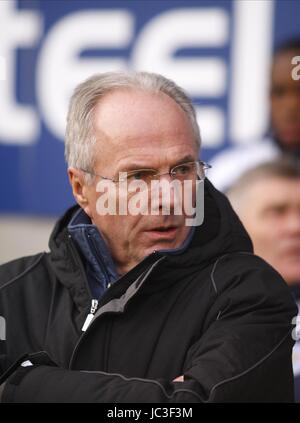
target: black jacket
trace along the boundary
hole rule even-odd
[[[179,255],[157,252],[150,255],[110,287],[101,299],[95,317],[85,333],[80,330],[90,310],[91,298],[82,260],[67,230],[67,225],[74,212],[74,207],[58,222],[50,239],[50,252],[20,259],[4,265],[0,268],[0,314],[6,321],[6,339],[1,341],[1,371],[6,382],[2,400],[8,402],[160,402],[293,401],[293,379],[291,361],[292,338],[291,333],[291,322],[297,311],[288,289],[279,275],[261,259],[252,254],[252,246],[247,234],[224,196],[218,192],[206,180],[204,224],[197,228],[189,248]],[[21,355],[45,350],[52,361],[32,358],[34,366],[18,370],[8,377],[17,366],[3,374]],[[185,382],[171,382],[180,375],[184,375]]]

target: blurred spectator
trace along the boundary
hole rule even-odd
[[[288,284],[293,285],[300,283],[300,165],[293,159],[282,159],[272,162],[268,162],[246,172],[238,180],[227,192],[228,197],[250,235],[254,245],[254,250],[257,255],[261,256],[275,268],[284,278]]]
[[[296,298],[300,311],[300,165],[298,160],[290,157],[262,164],[244,173],[227,192],[230,202],[242,221],[252,239],[255,253],[263,258],[273,266],[283,277],[290,286]],[[296,401],[300,403],[300,340],[295,345],[293,355],[296,395]]]
[[[291,75],[293,67],[291,61],[294,56],[300,56],[300,38],[287,41],[275,50],[271,73],[270,100],[271,115],[270,118],[270,128],[267,137],[260,142],[256,142],[248,146],[231,148],[217,155],[211,162],[213,166],[210,172],[210,179],[218,189],[225,191],[236,181],[241,174],[259,164],[269,160],[271,161],[283,153],[298,157],[300,157],[300,80],[293,80]]]

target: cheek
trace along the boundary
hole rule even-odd
[[[125,196],[126,202],[122,196],[122,192],[115,196],[116,193],[107,191],[99,193],[99,191],[94,193],[96,194],[93,198],[93,206],[92,218],[95,225],[109,238],[113,239],[121,244],[135,242],[137,242],[140,232],[145,225],[145,219],[149,219],[149,216],[145,216],[140,214],[135,215],[130,212],[128,197]]]
[[[109,238],[113,238],[121,243],[128,241],[130,242],[130,240],[136,238],[136,234],[138,230],[139,216],[130,216],[108,215],[104,215],[102,216],[96,215],[94,222],[97,227],[106,234]]]
[[[175,198],[177,201],[178,207],[182,211],[184,215],[188,215],[189,216],[194,214],[194,208],[196,207],[196,203],[198,200],[198,205],[204,204],[203,187],[194,182],[188,181],[179,187],[175,194]],[[199,184],[203,184],[203,182],[199,182]]]
[[[244,225],[246,229],[254,243],[267,244],[272,243],[276,237],[271,222],[255,215],[251,215],[253,216],[249,216],[243,220]]]
[[[277,125],[275,124],[281,123],[281,122],[283,119],[284,114],[282,110],[282,105],[280,100],[276,100],[278,101],[274,101],[272,105],[271,113],[273,124]]]
[[[274,247],[274,243],[276,239],[276,236],[274,236],[274,232],[272,232],[265,229],[267,228],[261,227],[263,228],[258,228],[254,233],[253,238],[254,242],[258,243],[267,247],[272,248]]]
[[[263,248],[265,252],[273,253],[277,250],[279,245],[282,238],[281,228],[278,222],[271,219],[267,219],[259,220],[258,218],[257,223],[253,225],[252,233],[252,237],[253,241],[258,247]]]

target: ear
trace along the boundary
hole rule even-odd
[[[76,201],[83,210],[90,216],[89,202],[88,197],[88,189],[87,185],[85,181],[84,172],[80,170],[73,167],[69,167],[68,169],[68,173],[69,179],[72,189],[73,195]]]

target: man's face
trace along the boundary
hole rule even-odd
[[[139,169],[153,169],[160,173],[167,173],[173,167],[183,162],[197,160],[198,152],[190,122],[185,114],[176,102],[163,93],[155,94],[133,89],[131,90],[120,90],[107,94],[95,108],[94,123],[95,134],[97,139],[96,161],[94,172],[109,178],[117,178],[120,172],[126,172]],[[95,188],[101,179],[97,178],[91,186],[85,187],[84,191],[89,203],[88,212],[93,222],[101,232],[108,244],[119,270],[124,273],[134,266],[146,256],[155,250],[175,248],[181,245],[187,236],[190,228],[185,225],[185,214],[178,215],[172,214],[172,194],[170,201],[171,214],[167,215],[135,215],[99,215],[96,205],[100,195]],[[120,188],[121,196],[125,193],[119,183],[115,188]],[[170,175],[165,175],[160,177],[170,181]],[[116,199],[120,202],[120,194],[116,193]]]
[[[273,266],[283,277],[288,284],[300,283],[300,179],[293,179],[269,177],[264,180],[255,181],[247,193],[247,198],[240,210],[239,215],[249,234],[253,242],[255,253],[263,258]]]
[[[293,66],[291,63],[292,57],[299,55],[299,51],[295,50],[279,53],[275,57],[272,71],[271,90],[271,113],[272,127],[275,135],[282,144],[289,149],[300,149],[300,80],[293,80],[291,74]]]

